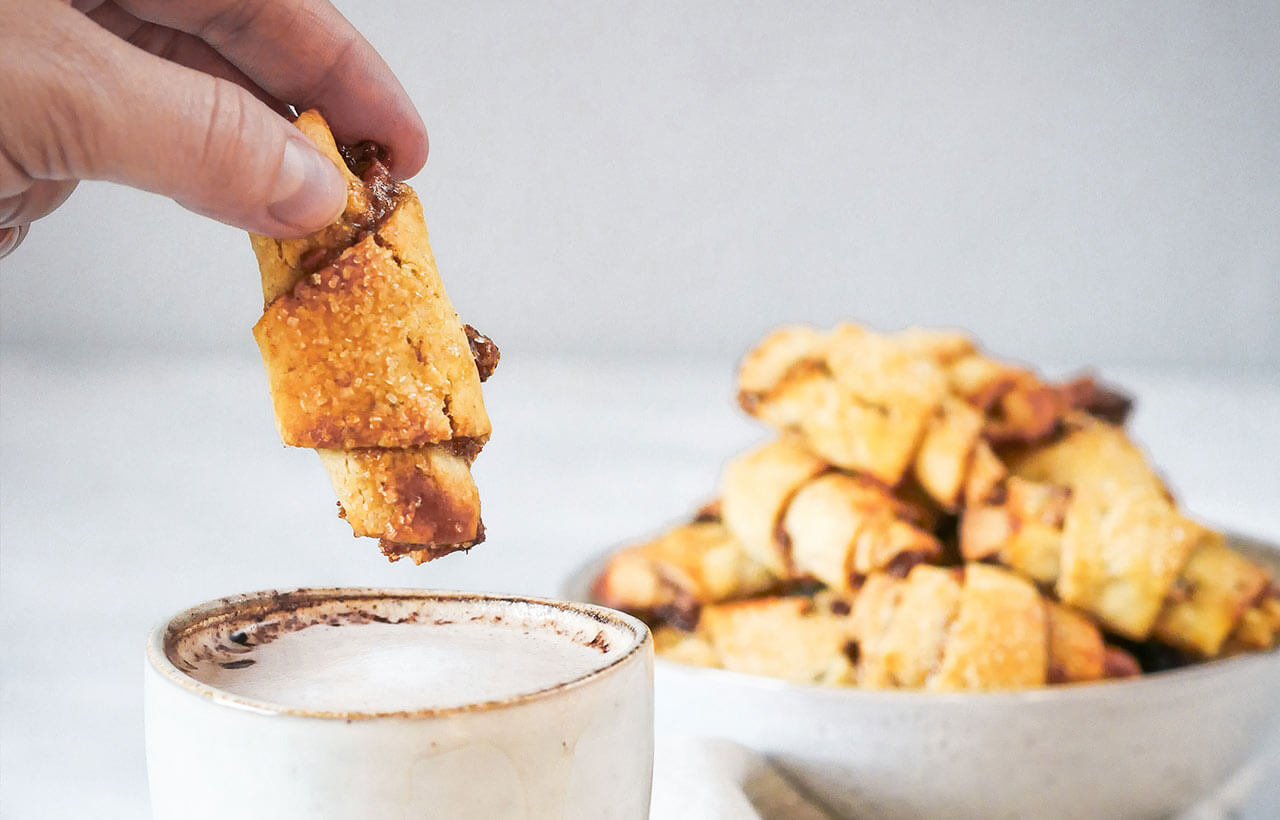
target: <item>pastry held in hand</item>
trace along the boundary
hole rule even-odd
[[[491,432],[479,384],[495,366],[498,354],[492,343],[459,320],[436,269],[419,200],[409,186],[391,180],[381,150],[369,143],[339,149],[321,115],[309,110],[295,124],[341,170],[348,184],[348,204],[336,222],[307,237],[291,241],[251,236],[262,276],[265,310],[254,331],[266,367],[277,424],[284,444],[317,449],[332,480],[343,514],[357,536],[380,537],[383,550],[393,561],[406,554],[419,562],[483,541],[478,494],[469,467]]]

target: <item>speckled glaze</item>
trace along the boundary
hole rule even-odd
[[[145,678],[147,757],[153,813],[158,820],[205,818],[329,818],[384,820],[403,818],[647,818],[652,767],[652,640],[642,622],[604,608],[532,599],[414,590],[321,590],[256,593],[211,601],[176,616],[153,630],[147,645]],[[183,631],[245,610],[270,611],[284,602],[357,600],[401,604],[406,601],[499,602],[567,623],[593,619],[619,647],[586,675],[534,692],[487,703],[395,713],[310,712],[243,698],[198,682],[172,662],[170,649]]]
[[[1131,680],[992,694],[942,694],[821,688],[658,660],[656,664],[656,731],[727,738],[765,753],[796,785],[841,818],[1107,818],[1175,816],[1210,798],[1222,810],[1247,791],[1250,766],[1280,719],[1280,651],[1234,658]],[[575,575],[564,590],[566,598],[588,600],[590,582],[603,564],[599,560]],[[1232,544],[1280,570],[1280,553],[1260,543],[1233,537]]]

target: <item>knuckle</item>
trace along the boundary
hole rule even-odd
[[[16,195],[0,199],[0,227],[22,226],[48,215],[61,205],[76,187],[74,182],[40,180],[34,183],[25,190]]]
[[[83,176],[95,159],[96,146],[93,108],[98,79],[104,72],[104,58],[91,52],[62,26],[53,25],[37,34],[27,57],[20,61],[5,61],[6,86],[0,101],[0,195],[7,193],[13,184],[28,184],[34,179],[69,179]]]
[[[197,126],[203,131],[198,136],[193,158],[195,176],[207,188],[232,186],[247,197],[256,194],[259,187],[265,189],[271,169],[263,158],[264,153],[269,154],[276,141],[268,128],[270,112],[256,109],[260,104],[241,88],[230,81],[210,77],[206,80],[212,85],[205,120]]]
[[[28,188],[34,180],[21,161],[16,136],[5,132],[3,123],[7,118],[3,116],[3,108],[0,106],[0,198],[11,197]]]
[[[195,159],[201,168],[213,175],[221,175],[234,168],[244,153],[243,141],[246,137],[246,112],[243,99],[229,83],[209,77],[210,89],[210,100],[205,119],[201,126],[203,130],[203,139]]]
[[[0,228],[0,260],[12,253],[23,242],[29,226],[23,225],[4,228]]]

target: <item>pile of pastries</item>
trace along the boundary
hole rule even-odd
[[[1266,569],[1230,547],[1224,535],[1186,517],[1164,483],[1123,428],[1130,400],[1088,378],[1052,384],[1023,367],[989,357],[961,333],[913,329],[887,335],[846,323],[828,331],[789,326],[773,332],[743,359],[737,379],[741,408],[774,429],[778,437],[727,462],[717,498],[688,523],[612,556],[594,585],[598,601],[642,616],[653,626],[658,654],[680,661],[808,683],[936,691],[1006,690],[1131,676],[1205,659],[1274,648],[1280,635],[1280,593]]]

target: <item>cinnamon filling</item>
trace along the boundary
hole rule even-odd
[[[386,148],[371,141],[364,141],[353,146],[339,145],[338,149],[349,169],[362,180],[365,191],[363,211],[345,214],[345,221],[354,232],[348,241],[334,246],[322,245],[307,252],[298,261],[303,274],[310,274],[329,266],[349,247],[359,242],[366,236],[377,231],[394,210],[403,190],[401,184],[392,178],[389,168],[390,156]]]
[[[368,195],[365,211],[352,217],[351,223],[363,232],[375,231],[393,210],[402,191],[401,185],[392,178],[389,169],[390,155],[386,148],[371,141],[364,141],[352,146],[340,145],[339,150],[349,169],[361,179]]]
[[[651,614],[657,625],[666,625],[685,632],[693,632],[697,627],[700,616],[701,606],[689,596],[678,596],[670,603],[660,606]]]
[[[1131,397],[1119,390],[1099,383],[1091,377],[1085,376],[1064,385],[1062,389],[1070,406],[1082,409],[1094,416],[1110,423],[1120,425],[1125,422],[1133,407],[1133,401]]]
[[[718,522],[722,519],[721,503],[718,498],[705,504],[698,510],[693,519],[693,523]]]
[[[491,376],[498,364],[500,357],[500,351],[493,341],[468,324],[464,328],[472,355],[475,360],[479,374],[480,381],[484,382]]]
[[[380,539],[379,546],[384,555],[394,561],[406,555],[418,554],[422,557],[419,563],[429,561],[459,551],[466,551],[484,540],[482,533],[475,541],[453,545],[426,545],[392,541],[388,539]]]
[[[914,567],[927,561],[929,557],[926,553],[916,550],[909,550],[895,555],[884,568],[885,574],[898,579],[906,578]]]
[[[1141,675],[1143,670],[1136,658],[1128,652],[1120,648],[1109,645],[1105,647],[1103,678],[1118,678],[1133,677]]]

